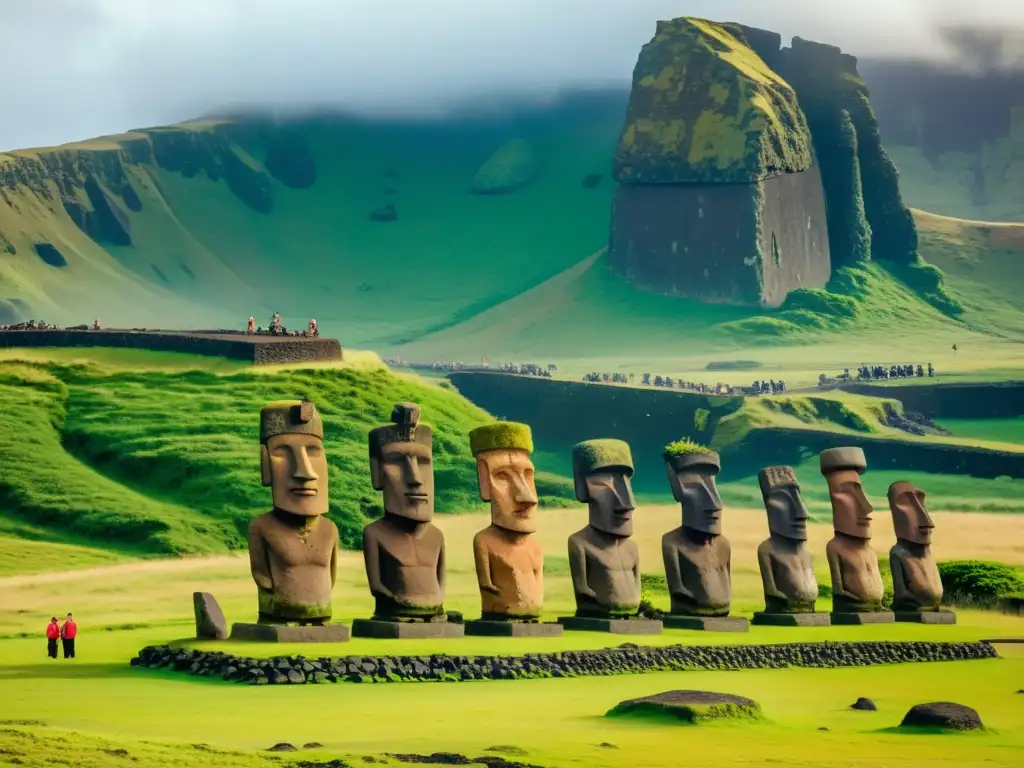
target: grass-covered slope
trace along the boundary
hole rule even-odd
[[[269,508],[269,491],[260,486],[258,471],[258,426],[260,406],[269,400],[299,398],[316,402],[323,416],[329,465],[330,516],[340,527],[344,545],[355,546],[367,518],[381,515],[380,495],[371,488],[366,455],[366,434],[371,427],[388,421],[394,402],[413,400],[422,406],[424,420],[435,425],[434,450],[439,512],[459,511],[480,506],[467,432],[491,418],[449,389],[390,374],[384,369],[309,368],[271,372],[246,371],[220,374],[205,370],[199,358],[188,367],[173,370],[66,362],[0,362],[0,530],[24,538],[83,544],[129,552],[185,553],[219,551],[242,546],[248,521]],[[567,496],[565,483],[541,481],[540,493]],[[77,550],[66,555],[81,560],[86,554]],[[58,557],[50,549],[41,556]]]

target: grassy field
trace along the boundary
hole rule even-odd
[[[258,766],[272,759],[260,751],[279,741],[323,743],[324,748],[299,754],[305,760],[366,754],[450,751],[471,755],[498,754],[544,766],[635,766],[677,766],[679,738],[710,762],[755,766],[791,762],[796,749],[804,766],[888,765],[1013,765],[1024,742],[1024,710],[1015,691],[1024,679],[1024,653],[1004,645],[999,660],[859,669],[660,673],[634,676],[441,685],[325,686],[255,688],[127,667],[127,660],[142,646],[187,637],[191,630],[191,591],[212,590],[231,620],[249,620],[254,610],[254,591],[244,557],[216,557],[114,565],[76,572],[0,578],[0,623],[9,637],[0,641],[0,748],[30,765],[46,765],[54,750],[73,749],[77,766],[117,765],[117,750],[126,750],[140,768],[165,764]],[[749,635],[709,635],[672,631],[642,641],[661,644],[860,639],[968,639],[1020,635],[1024,619],[963,610],[956,627],[888,626],[794,630],[754,627]],[[617,701],[675,688],[690,688],[740,694],[760,701],[767,717],[764,724],[690,727],[601,718]],[[937,513],[935,549],[940,558],[981,557],[1024,566],[1024,518]],[[368,641],[317,647],[317,654],[402,653],[518,653],[566,648],[597,648],[623,641],[588,632],[555,639],[524,640],[473,638],[456,641]],[[733,546],[735,610],[747,614],[761,605],[754,549],[767,530],[763,512],[730,508],[724,522]],[[474,615],[479,605],[472,570],[470,538],[488,522],[483,514],[441,517],[450,555],[448,607]],[[959,736],[904,734],[891,731],[914,702],[951,700],[977,707],[990,732]],[[562,553],[567,535],[584,523],[582,509],[544,512],[540,537],[547,554],[546,612],[553,617],[572,608],[571,586]],[[76,661],[47,661],[40,632],[49,615],[74,610],[81,628]],[[644,571],[660,572],[659,535],[679,523],[676,507],[639,509],[637,535]],[[345,553],[335,594],[336,611],[347,620],[371,609],[359,556]],[[209,647],[254,653],[309,653],[310,647],[204,644]],[[874,543],[883,552],[892,536],[888,516],[878,515]],[[873,698],[880,711],[863,714],[846,709],[859,695]],[[830,534],[826,525],[811,525],[811,545],[818,554]],[[46,725],[12,725],[9,721],[37,720]],[[491,747],[513,747],[512,754],[487,751]],[[30,632],[32,639],[10,638],[12,632]]]

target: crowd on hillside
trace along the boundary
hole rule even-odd
[[[551,364],[544,365],[533,363],[500,363],[492,366],[488,359],[483,359],[480,363],[470,364],[459,361],[434,361],[430,363],[413,362],[399,358],[388,358],[384,360],[387,366],[414,369],[450,372],[459,371],[471,372],[478,371],[497,371],[510,374],[550,378],[557,369],[557,365]]]
[[[819,375],[818,387],[826,386],[840,382],[859,381],[859,382],[868,381],[933,377],[937,374],[934,367],[930,362],[925,365],[917,364],[891,365],[887,366],[863,364],[857,368],[855,377],[849,368],[844,369],[843,373],[830,377],[823,373]]]
[[[654,375],[650,373],[642,373],[640,382],[642,386],[684,390],[705,394],[715,394],[719,395],[732,394],[736,392],[734,388],[721,382],[713,385],[679,379],[674,379],[670,376]],[[594,383],[634,384],[635,379],[635,373],[601,373],[594,372],[583,375],[582,380],[586,382]]]
[[[0,331],[54,330],[61,330],[60,326],[40,320],[30,319],[30,320],[14,324],[0,324]],[[101,330],[100,320],[97,316],[91,325],[84,324],[62,328],[66,330]]]
[[[754,381],[748,390],[748,394],[758,395],[769,394],[780,394],[787,391],[787,386],[785,380],[777,380],[771,379],[767,380]]]
[[[281,317],[279,313],[275,311],[271,317],[268,327],[256,326],[254,317],[249,317],[246,330],[246,335],[262,335],[304,337],[319,337],[319,332],[317,322],[314,318],[310,320],[306,329],[302,331],[294,330],[288,330],[282,323]]]

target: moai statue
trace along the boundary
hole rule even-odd
[[[758,475],[759,483],[767,513],[770,536],[760,544],[757,551],[759,568],[763,584],[766,606],[763,612],[755,613],[752,623],[760,625],[793,626],[827,626],[830,622],[828,614],[815,612],[815,603],[818,596],[818,586],[815,575],[812,555],[807,546],[807,523],[809,516],[794,470],[786,465],[763,468]]]
[[[324,516],[328,509],[328,469],[323,444],[323,428],[320,416],[312,402],[280,401],[266,405],[260,413],[260,464],[262,484],[271,487],[273,510],[253,520],[249,527],[248,544],[251,572],[258,589],[259,624],[234,624],[232,638],[274,641],[336,641],[349,639],[348,627],[327,624],[332,614],[332,591],[336,576],[339,536],[335,524]]]
[[[464,626],[447,622],[443,605],[446,581],[444,540],[442,532],[432,524],[434,505],[434,482],[432,458],[432,429],[419,423],[420,409],[415,403],[400,403],[393,408],[391,424],[373,429],[369,434],[370,471],[373,487],[383,493],[384,517],[364,527],[363,552],[369,588],[375,600],[375,611],[372,619],[353,622],[353,635],[369,637],[409,638],[462,636]]]
[[[573,470],[576,498],[588,505],[589,524],[568,538],[568,552],[577,608],[575,617],[560,617],[559,622],[568,629],[631,634],[656,634],[662,631],[662,622],[639,618],[640,594],[639,552],[636,543],[631,540],[635,502],[630,481],[633,471],[633,463],[628,443],[613,439],[600,439],[578,443],[573,449]]]
[[[539,623],[543,600],[543,553],[536,539],[538,498],[534,480],[534,466],[530,457],[534,447],[529,425],[511,422],[498,422],[472,430],[469,435],[471,451],[475,457],[481,498],[490,503],[491,524],[476,534],[473,541],[474,556],[482,606],[481,620],[466,623],[466,633],[473,635],[550,636],[563,633],[560,623]]]
[[[878,558],[870,544],[872,507],[864,493],[860,479],[867,466],[863,450],[857,447],[843,447],[822,451],[819,458],[821,471],[827,481],[833,514],[834,538],[826,545],[826,554],[831,574],[833,597],[832,624],[856,624],[893,622],[895,618],[893,612],[883,610],[884,587],[878,565]]]
[[[729,616],[731,605],[731,546],[722,533],[723,504],[716,488],[715,477],[720,470],[719,454],[687,441],[667,445],[663,455],[667,474],[675,500],[681,504],[682,525],[662,537],[662,551],[671,603],[671,614],[663,620],[666,627],[673,628],[718,631],[749,631],[749,622],[746,618]]]
[[[937,624],[955,624],[956,618],[952,611],[942,609],[943,586],[931,548],[931,539],[934,526],[925,504],[926,494],[909,482],[895,482],[888,488],[888,501],[892,515],[897,542],[890,551],[889,558],[894,590],[893,608],[897,621]]]

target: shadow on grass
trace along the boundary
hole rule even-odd
[[[53,679],[72,679],[125,678],[133,675],[133,669],[124,662],[108,663],[82,663],[76,660],[65,660],[60,659],[47,663],[0,667],[0,680]]]
[[[980,736],[993,735],[999,732],[986,728],[967,730],[948,729],[940,727],[910,726],[893,726],[872,731],[879,734],[906,736],[932,736],[936,735],[945,736]]]

